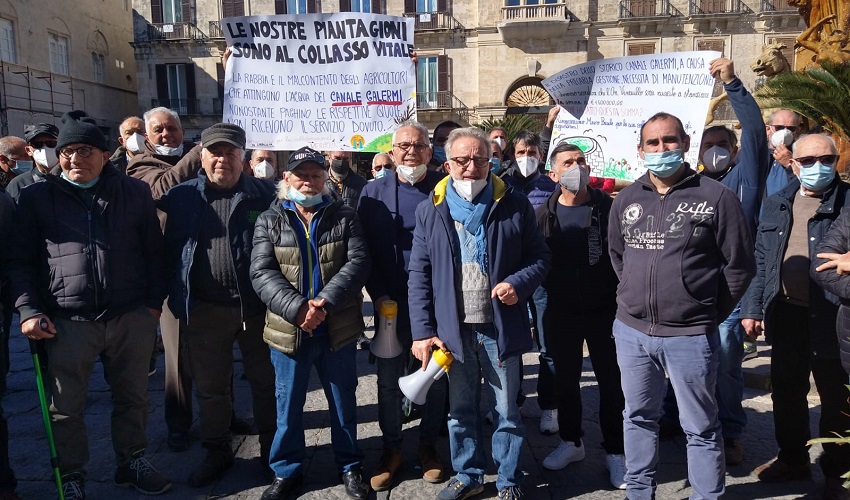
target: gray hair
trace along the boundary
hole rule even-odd
[[[292,173],[291,171],[284,171],[282,178],[276,185],[277,197],[280,200],[288,200],[288,194],[289,184],[288,180]],[[325,196],[332,194],[326,182],[329,178],[329,174],[327,170],[324,170],[324,182],[321,194]]]
[[[392,143],[395,144],[396,142],[397,133],[404,128],[412,128],[416,129],[425,140],[428,143],[430,139],[430,135],[427,128],[421,123],[417,121],[413,120],[409,120],[400,124],[393,133],[392,138]]]
[[[839,154],[837,146],[833,138],[826,134],[806,134],[799,136],[793,144],[792,149],[792,155],[796,157],[798,147],[803,141],[808,139],[812,137],[820,137],[828,141],[830,145],[833,154]]]
[[[0,155],[10,157],[18,153],[25,153],[24,149],[26,146],[26,142],[18,136],[6,136],[1,138],[0,139]]]
[[[178,113],[170,108],[164,107],[156,107],[151,109],[144,113],[143,118],[146,127],[150,118],[158,114],[166,114],[172,117],[176,122],[178,126],[182,128],[182,124]]]
[[[461,128],[453,130],[449,135],[445,145],[445,149],[448,157],[451,157],[453,144],[458,139],[467,137],[476,139],[481,143],[482,149],[486,149],[486,156],[489,158],[491,154],[490,144],[490,140],[487,134],[479,128],[473,127],[469,127],[467,128]]]

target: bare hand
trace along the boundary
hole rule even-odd
[[[515,290],[511,284],[506,282],[501,282],[494,287],[491,294],[491,298],[498,298],[504,305],[512,305],[517,304],[518,300],[519,300]]]
[[[817,254],[817,258],[827,259],[827,261],[816,268],[816,271],[819,272],[830,269],[835,269],[838,275],[850,274],[850,252],[844,254],[830,253],[821,253]]]
[[[781,144],[775,148],[773,154],[774,159],[784,167],[787,168],[789,167],[792,159],[792,152],[783,144]]]
[[[411,351],[414,356],[422,362],[422,370],[425,370],[431,358],[431,352],[434,345],[443,350],[446,350],[445,344],[437,337],[430,337],[432,338],[414,341],[412,345]]]
[[[322,299],[311,299],[307,301],[308,309],[306,313],[304,322],[301,327],[303,329],[307,331],[311,331],[318,327],[326,318],[327,315],[324,309],[325,299],[321,298]]]
[[[31,340],[50,339],[54,338],[56,331],[55,326],[46,315],[41,314],[28,319],[21,324],[21,333]],[[42,326],[46,326],[46,328],[42,328]]]
[[[750,340],[755,341],[763,332],[763,326],[762,321],[754,319],[745,318],[741,320],[742,325],[746,333]]]
[[[552,129],[558,115],[560,111],[561,107],[557,104],[551,108],[548,113],[546,125],[547,128]]]
[[[232,54],[232,49],[228,46],[223,54],[222,53],[221,59],[222,67],[226,69],[228,60]]]
[[[709,73],[715,78],[717,78],[727,84],[734,80],[736,76],[735,75],[733,61],[727,58],[721,57],[710,62]]]

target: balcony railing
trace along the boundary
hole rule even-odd
[[[418,110],[450,110],[463,120],[468,122],[469,111],[467,106],[449,91],[433,91],[421,93],[417,92],[417,106]]]
[[[209,21],[209,25],[208,34],[210,38],[215,39],[223,39],[224,37],[220,22],[221,21]]]
[[[205,34],[192,23],[187,23],[181,22],[179,23],[170,23],[148,24],[147,30],[141,33],[137,34],[136,41],[157,41],[180,40],[189,40],[202,41],[208,38]]]
[[[505,21],[522,21],[545,20],[571,20],[573,16],[567,8],[566,3],[553,3],[549,4],[526,5],[512,6],[502,6],[502,19]]]
[[[651,17],[670,16],[674,14],[669,0],[621,0],[619,7],[619,18],[623,19],[644,18]]]
[[[741,0],[691,0],[689,5],[690,9],[690,15],[734,14],[746,13],[746,8]]]
[[[438,11],[440,12],[411,12],[402,14],[405,17],[411,17],[415,18],[415,31],[432,31],[455,30],[460,30],[464,29],[463,25],[448,12]]]
[[[163,106],[173,110],[180,115],[199,115],[200,113],[199,99],[170,99],[166,98],[164,99],[154,98],[152,101],[152,108]]]
[[[761,13],[770,12],[798,12],[798,8],[796,6],[788,5],[788,2],[785,0],[761,0]]]

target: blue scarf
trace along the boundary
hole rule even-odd
[[[493,182],[489,179],[486,186],[472,202],[468,202],[458,195],[450,179],[446,189],[446,200],[452,219],[462,224],[465,230],[474,236],[475,244],[475,256],[469,255],[469,248],[461,241],[461,253],[462,261],[466,262],[477,261],[483,274],[488,274],[485,222],[493,201]]]

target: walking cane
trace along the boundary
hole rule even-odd
[[[64,500],[64,494],[58,460],[46,396],[43,377],[35,340],[29,339],[29,345],[33,360],[36,377],[37,387],[43,421],[47,437],[49,448],[51,465],[53,469],[54,477],[58,490],[59,500]],[[46,332],[50,326],[46,318],[42,317],[39,321],[39,327]]]

